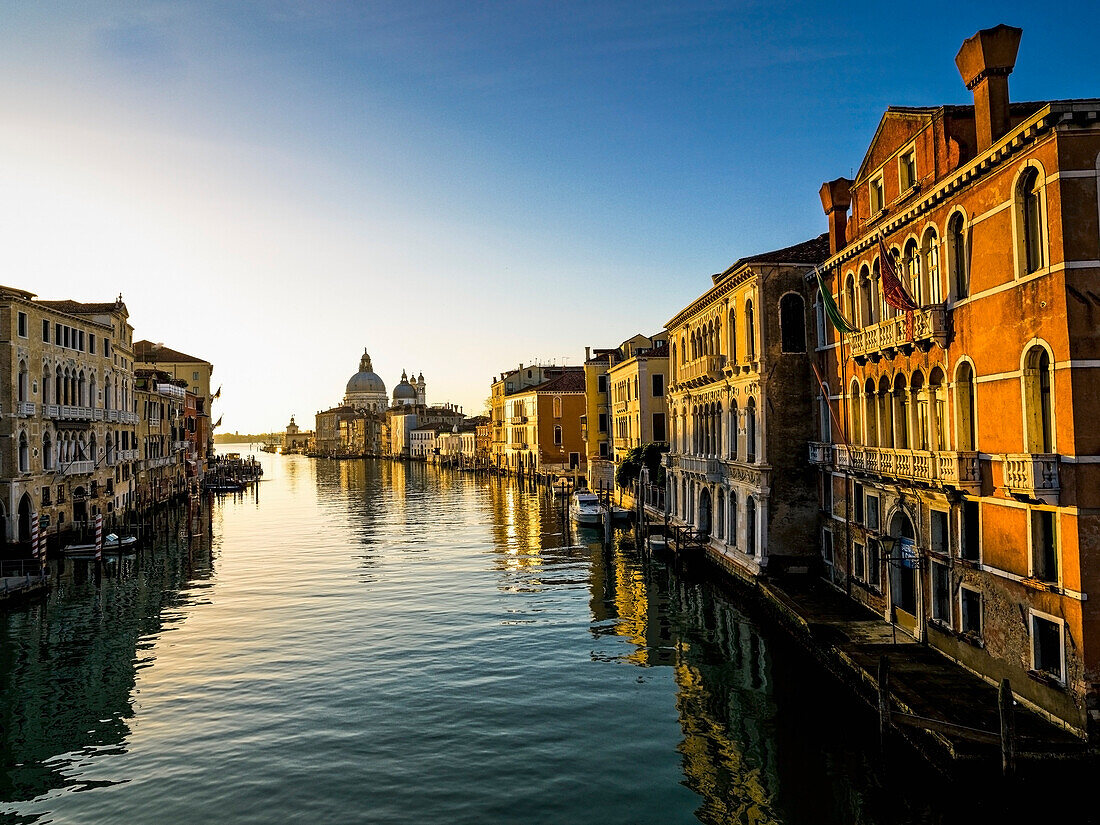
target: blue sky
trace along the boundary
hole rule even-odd
[[[825,230],[817,188],[857,167],[885,106],[971,102],[952,61],[962,39],[1002,21],[1025,29],[1011,91],[1014,100],[1100,96],[1100,67],[1089,5],[934,3],[894,10],[876,4],[577,2],[180,2],[165,3],[0,3],[0,192],[1,282],[49,297],[96,301],[124,294],[138,335],[211,359],[228,430],[280,429],[292,412],[303,422],[339,399],[365,345],[391,390],[404,368],[425,373],[431,399],[479,411],[494,373],[522,361],[580,362],[585,345],[612,346],[637,331],[652,332],[709,285],[709,276],[743,255],[796,243]]]

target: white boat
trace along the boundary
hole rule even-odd
[[[138,542],[137,537],[133,536],[120,537],[116,534],[110,533],[103,538],[103,552],[120,552],[134,547]],[[97,546],[93,543],[70,544],[65,546],[62,552],[71,555],[94,554]]]
[[[587,490],[581,490],[574,493],[571,499],[569,511],[571,518],[579,524],[590,525],[599,524],[604,517],[605,509],[596,495]]]
[[[564,476],[559,476],[552,484],[553,496],[567,496],[572,492],[574,484],[571,478]]]

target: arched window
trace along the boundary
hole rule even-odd
[[[866,383],[864,399],[865,405],[864,430],[865,434],[864,443],[868,446],[879,446],[878,430],[877,397],[875,384],[873,378],[868,378]]]
[[[88,406],[96,407],[97,399],[97,383],[95,375],[93,374],[89,377],[88,387],[89,385],[88,400]]]
[[[87,384],[83,369],[78,374],[77,383],[76,404],[79,406],[88,406],[87,393]]]
[[[670,366],[670,381],[675,384],[677,372],[677,362],[676,358],[677,348],[675,341],[671,345],[671,357],[669,362]]]
[[[846,279],[842,303],[846,319],[856,326],[860,326],[860,314],[857,310],[857,301],[855,287],[855,280],[854,276],[850,271]]]
[[[53,449],[52,440],[49,431],[45,431],[43,435],[42,443],[43,465],[43,469],[48,470],[52,470],[54,465],[53,456]]]
[[[726,502],[725,491],[719,487],[716,497],[716,507],[715,505],[717,530],[716,537],[725,540]]]
[[[917,370],[912,377],[910,385],[910,396],[911,400],[910,409],[912,419],[910,444],[912,449],[926,451],[930,450],[930,421],[929,400],[925,391],[924,378],[921,372]]]
[[[959,366],[956,372],[955,391],[955,405],[957,448],[961,451],[976,451],[978,448],[976,412],[976,393],[974,375],[971,365],[964,361]]]
[[[893,448],[898,449],[908,449],[910,445],[909,418],[909,398],[906,386],[906,377],[902,374],[898,374],[894,380],[892,397],[894,426],[893,433]]]
[[[18,367],[18,384],[17,388],[18,396],[18,401],[21,403],[29,401],[29,375],[26,363],[21,360]]]
[[[923,236],[921,250],[924,290],[928,303],[935,304],[942,302],[942,295],[941,278],[939,262],[939,242],[935,228],[929,228]]]
[[[755,345],[755,331],[754,312],[753,305],[751,300],[747,300],[745,305],[746,327],[746,351],[747,357],[750,361],[754,359],[756,354]]]
[[[731,309],[729,315],[728,335],[729,343],[729,359],[731,364],[737,363],[737,342],[735,309]]]
[[[877,256],[872,263],[872,286],[876,296],[875,307],[875,317],[876,321],[883,321],[892,316],[894,310],[886,303],[881,284],[881,261]]]
[[[51,399],[53,382],[50,370],[47,365],[43,365],[41,378],[42,390],[42,395],[41,399],[43,404],[48,404],[53,403]]]
[[[964,219],[962,214],[956,212],[948,223],[948,250],[950,257],[950,271],[955,300],[961,300],[969,297],[970,290],[964,227]]]
[[[1052,398],[1052,367],[1049,353],[1044,347],[1036,345],[1028,350],[1025,360],[1023,376],[1024,387],[1025,441],[1029,453],[1049,454],[1055,451]]]
[[[930,373],[928,384],[928,394],[931,412],[929,440],[933,451],[943,451],[947,449],[947,437],[945,431],[946,423],[946,398],[943,371],[938,367],[934,367]]]
[[[802,296],[795,293],[786,293],[780,300],[779,310],[782,345],[782,351],[786,353],[806,353],[805,319],[804,314],[804,302]]]
[[[893,416],[894,406],[892,402],[891,385],[888,377],[882,376],[879,383],[878,393],[877,418],[879,445],[885,447],[896,446],[893,442],[894,435]]]
[[[863,444],[861,413],[862,405],[863,401],[861,397],[859,381],[854,380],[851,385],[850,391],[849,406],[850,417],[848,439],[855,444]]]
[[[738,457],[738,406],[736,400],[732,400],[729,415],[729,425],[728,429],[729,435],[729,457],[735,461]]]
[[[877,322],[877,300],[875,294],[875,286],[871,279],[869,268],[865,264],[860,271],[860,326],[868,326]]]
[[[911,295],[918,306],[925,305],[927,298],[927,292],[922,280],[921,263],[921,256],[915,239],[910,239],[906,244],[903,256],[903,270],[906,276]]]
[[[562,418],[562,398],[559,396],[555,396],[553,399],[553,418]]]
[[[755,398],[750,397],[747,403],[746,414],[746,460],[750,463],[755,463],[757,454],[757,447],[756,438],[757,434],[756,409],[756,405]]]
[[[18,446],[18,463],[20,472],[30,472],[30,460],[28,440],[25,432],[21,432],[19,437]]]
[[[562,443],[562,428],[559,424],[554,427],[554,444],[560,446]]]
[[[1019,183],[1019,200],[1021,211],[1021,227],[1023,231],[1023,245],[1025,272],[1029,274],[1044,267],[1044,251],[1045,245],[1042,194],[1038,171],[1032,166],[1023,175]]]
[[[756,529],[757,515],[755,498],[750,495],[746,501],[746,552],[753,556],[757,556],[757,542]]]

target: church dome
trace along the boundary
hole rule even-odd
[[[400,383],[393,389],[393,399],[395,402],[402,401],[411,401],[415,403],[417,396],[416,389],[408,382],[407,375],[404,371]]]
[[[381,395],[385,396],[386,392],[385,382],[372,370],[372,363],[369,355],[365,350],[360,362],[360,370],[349,379],[346,388],[346,395],[350,397],[362,394]]]

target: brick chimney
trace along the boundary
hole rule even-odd
[[[954,61],[967,88],[973,91],[978,153],[984,152],[1005,134],[1010,127],[1008,77],[1014,68],[1022,30],[1002,24],[994,28],[981,30],[964,42]]]
[[[852,200],[850,192],[851,180],[842,177],[822,184],[819,194],[824,211],[828,218],[828,228],[830,255],[834,255],[846,246],[846,227],[848,219],[848,210]]]

